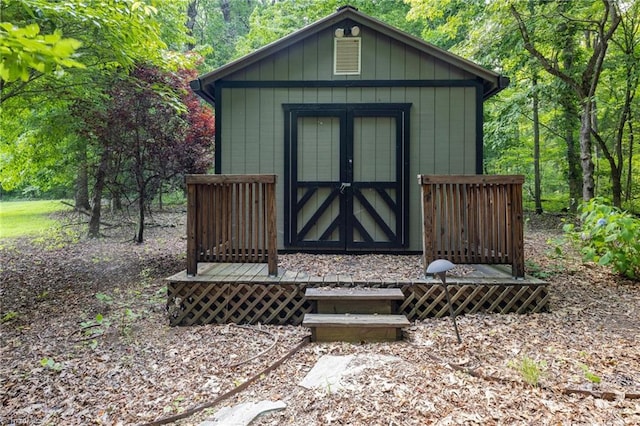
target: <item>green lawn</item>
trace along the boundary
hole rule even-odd
[[[55,220],[49,218],[49,214],[57,211],[69,209],[69,207],[64,205],[58,200],[43,200],[41,201],[20,201],[0,202],[0,238],[5,238],[25,236],[38,234],[50,228],[56,224]]]

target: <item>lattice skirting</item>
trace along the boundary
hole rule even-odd
[[[191,282],[169,282],[167,307],[171,325],[187,325],[217,323],[255,324],[259,323],[281,325],[288,324],[299,325],[302,321],[304,314],[312,311],[312,303],[304,298],[305,288],[317,285],[305,284],[258,284]],[[456,314],[483,312],[510,313],[525,313],[542,312],[547,310],[549,297],[546,284],[457,284],[448,286]],[[376,283],[367,285],[373,287],[400,287],[406,297],[399,307],[399,313],[405,314],[410,321],[434,317],[446,316],[449,312],[444,290],[441,285],[420,283],[394,284],[380,284]]]

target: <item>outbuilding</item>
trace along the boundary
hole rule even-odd
[[[215,107],[216,124],[215,147],[215,173],[220,174],[277,174],[278,250],[351,253],[364,252],[418,252],[422,250],[420,190],[416,174],[482,174],[483,154],[483,102],[509,84],[505,77],[394,28],[347,5],[329,16],[191,82],[192,89]]]

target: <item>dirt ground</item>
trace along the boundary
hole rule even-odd
[[[525,231],[527,269],[550,283],[550,313],[523,315],[468,315],[457,318],[463,342],[458,346],[450,318],[420,320],[406,330],[404,342],[379,344],[315,343],[305,345],[270,372],[261,373],[299,344],[310,332],[302,327],[214,325],[170,328],[166,314],[166,287],[163,278],[185,268],[184,212],[155,213],[144,244],[131,244],[134,231],[126,218],[107,218],[122,226],[104,228],[105,238],[93,241],[80,238],[79,218],[66,214],[64,227],[38,239],[0,240],[0,425],[65,424],[141,424],[177,415],[198,406],[211,405],[175,424],[199,424],[224,406],[266,399],[287,403],[286,409],[259,417],[253,424],[261,425],[564,424],[640,425],[640,283],[624,280],[597,266],[580,264],[571,248],[557,242],[560,224],[555,217],[530,218]],[[336,268],[358,275],[363,269],[389,275],[411,273],[420,267],[416,256],[365,258],[367,257],[282,255],[280,261],[284,268],[301,268],[321,274]],[[309,390],[297,385],[322,355],[358,355],[359,359],[384,360],[346,379],[346,386],[337,392],[326,389]],[[215,398],[235,389],[235,394],[214,405]],[[246,389],[242,384],[255,377]]]

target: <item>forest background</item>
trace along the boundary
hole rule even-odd
[[[142,242],[145,206],[163,202],[163,195],[180,193],[184,174],[212,171],[214,125],[213,111],[188,90],[188,81],[334,12],[345,0],[164,0],[99,2],[28,0],[2,0],[0,32],[1,65],[0,176],[2,198],[74,198],[76,207],[90,215],[89,235],[99,236],[101,200],[108,199],[112,208],[139,207],[139,229],[135,238]],[[640,209],[640,185],[637,131],[640,117],[636,94],[640,81],[640,3],[620,0],[577,1],[497,0],[350,0],[350,4],[366,14],[509,77],[509,87],[485,103],[484,172],[491,174],[525,174],[525,204],[535,212],[575,210],[580,202],[603,196],[616,206],[635,212]]]

